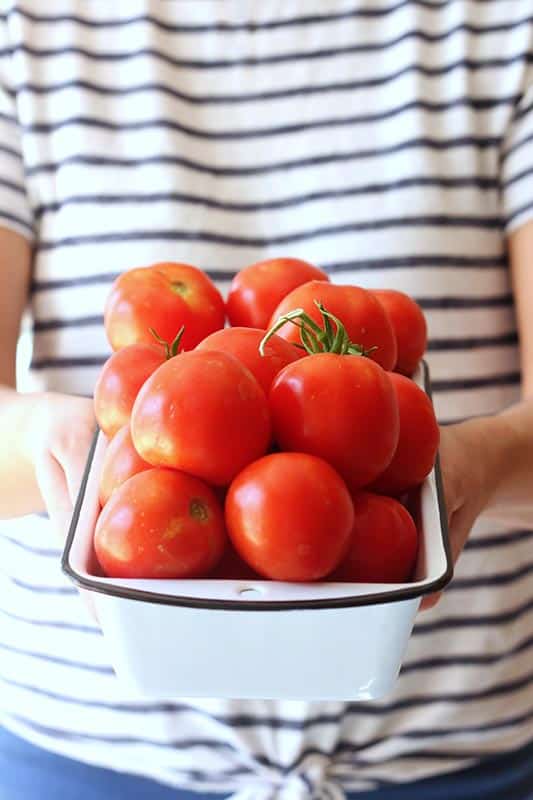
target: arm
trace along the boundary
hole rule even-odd
[[[0,518],[8,518],[47,509],[59,527],[63,528],[69,517],[82,474],[86,455],[94,429],[94,423],[91,400],[48,393],[20,394],[15,389],[16,350],[21,318],[26,304],[30,276],[31,256],[30,246],[24,237],[12,231],[0,228],[0,340],[2,344],[0,355],[0,495]]]
[[[17,119],[16,82],[12,73],[12,44],[5,14],[0,16],[0,146],[2,150],[0,195],[0,515],[4,518],[21,515],[46,508],[52,516],[64,509],[64,514],[70,512],[72,498],[79,484],[83,462],[93,425],[91,401],[51,394],[18,394],[15,389],[16,350],[21,318],[27,301],[31,267],[31,247],[28,240],[34,235],[34,219],[27,191],[20,128],[12,122]],[[65,520],[64,515],[56,523],[63,527]]]
[[[514,231],[509,240],[509,252],[521,350],[522,386],[523,401],[494,417],[479,422],[480,436],[484,437],[484,446],[487,456],[487,473],[484,478],[487,492],[487,512],[496,515],[510,515],[511,519],[519,517],[524,524],[533,525],[533,221]]]
[[[31,252],[27,239],[16,233],[1,228],[0,233],[0,339],[2,346],[0,357],[0,440],[4,444],[0,450],[0,517],[9,517],[44,508],[42,499],[36,483],[30,456],[23,444],[24,417],[30,412],[30,399],[17,395],[15,390],[16,372],[16,351],[21,319],[26,304],[30,275]]]
[[[509,252],[521,350],[522,388],[523,402],[505,411],[494,423],[495,437],[501,437],[501,443],[494,457],[498,471],[498,478],[489,503],[489,510],[497,515],[499,511],[514,512],[511,516],[518,516],[523,523],[533,526],[533,221],[514,231],[509,240]]]
[[[478,418],[442,429],[441,458],[453,556],[457,561],[476,518],[483,512],[496,519],[516,520],[518,524],[533,525],[533,221],[514,231],[509,240],[509,250],[521,348],[522,384],[523,401],[497,415]],[[424,600],[421,608],[431,608],[438,600],[438,594]]]
[[[514,232],[509,239],[509,249],[517,317],[521,343],[521,361],[523,376],[523,397],[533,399],[533,220]]]

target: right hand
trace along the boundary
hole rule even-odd
[[[28,421],[26,441],[26,450],[35,470],[35,477],[47,511],[54,526],[59,534],[64,537],[68,528],[77,494],[79,490],[86,463],[88,453],[96,427],[92,399],[53,393],[44,393],[32,396],[34,401],[31,406],[31,417]]]

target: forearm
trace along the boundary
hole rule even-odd
[[[501,414],[498,421],[504,427],[502,435],[509,437],[507,443],[503,448],[503,467],[494,500],[495,507],[514,509],[519,506],[528,509],[533,523],[533,399],[529,398]]]
[[[472,468],[476,468],[475,461],[480,460],[486,482],[486,513],[490,516],[498,517],[526,525],[533,525],[533,399],[527,399],[494,416],[477,419],[466,423],[471,441]]]
[[[40,395],[22,394],[6,386],[0,386],[0,440],[2,444],[0,451],[0,518],[8,518],[44,510],[44,503],[36,480],[31,451],[31,421],[35,417]]]

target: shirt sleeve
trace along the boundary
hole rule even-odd
[[[13,78],[13,56],[8,34],[7,17],[0,14],[0,226],[9,228],[20,233],[30,240],[34,238],[33,216],[27,192],[22,152],[21,130],[17,116],[16,97]]]
[[[503,143],[501,159],[502,212],[505,229],[508,234],[533,218],[533,70],[530,70],[525,89],[516,108]]]

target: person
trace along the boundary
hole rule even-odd
[[[169,0],[92,0],[2,0],[0,24],[0,357],[1,661],[0,798],[7,800],[45,800],[62,795],[80,798],[182,798],[412,800],[533,797],[533,576],[531,511],[533,450],[533,21],[525,0],[305,0]],[[61,545],[94,430],[91,395],[99,368],[109,354],[101,320],[106,295],[117,273],[165,259],[201,266],[225,292],[234,273],[247,264],[279,254],[303,258],[327,270],[335,282],[402,289],[416,298],[428,316],[434,400],[442,426],[441,452],[456,573],[451,585],[419,615],[395,693],[376,702],[233,701],[165,698],[144,701],[129,694],[115,677],[101,631],[60,568]],[[22,315],[29,306],[35,340],[24,393],[15,391],[17,341]]]

